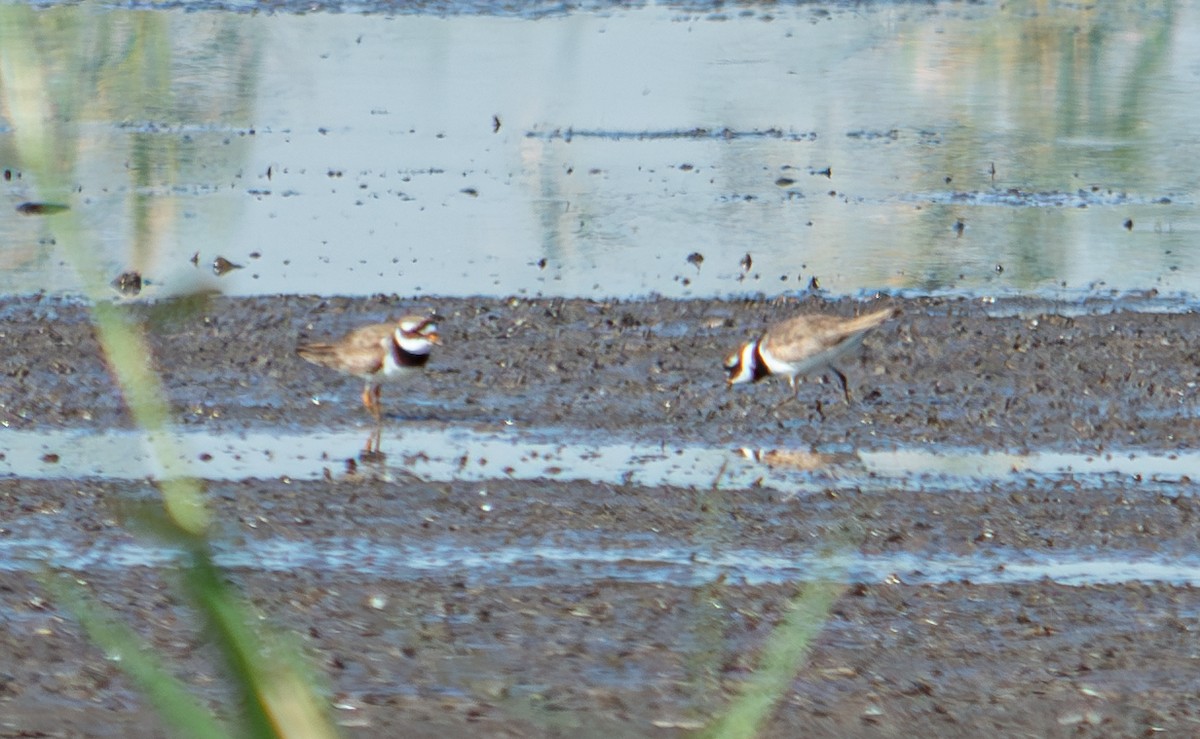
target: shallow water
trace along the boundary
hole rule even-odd
[[[596,682],[622,683],[644,734],[646,713],[671,719],[679,686],[731,678],[800,584],[824,580],[886,585],[842,599],[819,662],[861,677],[857,690],[815,682],[815,690],[847,693],[852,727],[876,722],[875,705],[913,717],[918,694],[933,696],[930,716],[1043,713],[1047,689],[1068,690],[1072,712],[1081,671],[1180,684],[1192,700],[1182,644],[1200,569],[1193,553],[1196,453],[1171,450],[1173,427],[1195,421],[1194,377],[1155,360],[1160,322],[1130,324],[1120,350],[1105,350],[1105,328],[1082,355],[1061,324],[1036,335],[1040,314],[1181,313],[1200,307],[1200,266],[1193,238],[1199,151],[1191,140],[1200,63],[1196,1],[1135,6],[1054,4],[741,5],[734,11],[658,6],[503,16],[461,6],[446,16],[0,6],[0,188],[14,209],[0,219],[0,294],[86,291],[67,253],[95,258],[104,275],[99,298],[118,294],[106,285],[131,270],[144,280],[140,296],[215,290],[233,295],[789,296],[817,287],[832,296],[882,291],[981,298],[964,304],[924,302],[871,355],[907,363],[908,347],[984,352],[974,365],[943,354],[839,423],[831,448],[807,448],[813,414],[774,413],[765,403],[711,407],[686,422],[731,424],[723,437],[798,445],[764,450],[635,440],[639,419],[603,424],[603,433],[497,423],[443,426],[436,403],[421,406],[421,422],[388,426],[383,460],[358,460],[367,428],[310,432],[289,413],[321,396],[357,419],[357,386],[296,383],[294,368],[271,367],[243,345],[225,355],[243,311],[170,329],[172,396],[190,398],[192,430],[175,437],[178,459],[154,460],[140,433],[51,427],[91,419],[101,366],[42,363],[27,350],[4,368],[23,385],[19,414],[0,401],[0,608],[14,628],[7,647],[27,712],[56,717],[64,702],[105,712],[124,699],[106,676],[112,665],[63,637],[66,613],[42,597],[34,580],[48,565],[109,591],[127,610],[172,630],[179,599],[158,583],[181,555],[134,530],[151,480],[184,468],[204,479],[217,517],[215,557],[272,619],[281,615],[322,655],[339,705],[413,727],[402,709],[364,709],[393,693],[480,696],[476,682],[544,695],[554,682],[588,693],[574,705],[589,727]],[[721,384],[698,363],[640,357],[602,376],[629,385],[649,369],[695,378],[682,397],[699,398]],[[261,323],[273,350],[288,353],[300,325],[313,334],[397,304]],[[491,412],[470,344],[438,380],[462,381],[484,399],[481,411],[456,396],[454,418],[508,418]],[[1055,420],[1052,450],[1024,449],[1020,420],[996,396],[1030,395],[1015,411]],[[57,305],[13,304],[28,335],[50,353]],[[921,444],[927,407],[953,418],[962,446]],[[536,372],[515,403],[578,386]],[[913,432],[896,446],[859,421],[888,419]],[[648,321],[686,352],[695,326]],[[1094,662],[1117,633],[1136,647],[1106,664]],[[269,377],[242,396],[242,374],[263,371],[292,376],[277,387]],[[738,606],[739,590],[782,585],[762,603]],[[1056,714],[1022,735],[1043,735],[1079,723]],[[562,365],[586,373],[592,336]],[[1145,685],[1103,687],[1111,695],[1166,695]],[[27,200],[70,205],[65,213],[30,215]],[[215,426],[244,433],[205,430],[217,407],[245,404]],[[208,354],[204,372],[187,373],[196,338]],[[48,165],[36,161],[29,121],[44,134]],[[1046,363],[1007,356],[1024,337]],[[1023,327],[995,328],[996,316],[1024,315]],[[1116,582],[1115,605],[1087,586]],[[671,672],[671,654],[702,665]],[[473,323],[472,338],[491,337],[495,327]],[[1082,402],[1078,428],[1060,421]],[[961,668],[963,651],[977,652],[973,670]]]
[[[530,432],[492,432],[453,427],[387,429],[383,439],[384,460],[357,462],[347,474],[346,462],[357,458],[368,434],[363,431],[285,433],[274,430],[231,434],[187,433],[174,436],[172,446],[184,452],[171,466],[209,480],[274,479],[310,480],[368,473],[393,480],[408,474],[427,481],[482,480],[486,479],[584,481],[599,483],[730,489],[758,487],[796,494],[829,488],[831,481],[843,486],[904,490],[961,489],[996,481],[1008,483],[1064,474],[1081,481],[1115,476],[1165,482],[1184,480],[1200,468],[1200,452],[1109,451],[1103,454],[1040,451],[1020,454],[943,446],[843,452],[780,449],[756,450],[624,441],[602,433],[574,439],[565,430],[541,429]],[[0,477],[55,479],[78,478],[131,481],[164,477],[164,466],[152,455],[141,433],[61,431],[33,432],[8,430],[0,434]]]
[[[338,572],[393,581],[448,577],[491,586],[534,587],[593,581],[609,581],[698,586],[726,576],[748,584],[801,582],[827,576],[859,583],[904,582],[907,586],[966,581],[982,585],[1052,580],[1066,585],[1092,585],[1135,581],[1200,586],[1200,559],[1142,554],[1135,558],[1104,557],[1092,551],[1014,552],[1000,560],[993,556],[955,556],[932,552],[867,555],[856,553],[831,556],[825,551],[730,548],[704,553],[691,548],[592,545],[578,540],[568,547],[545,545],[502,546],[485,550],[464,549],[457,540],[440,545],[407,545],[376,538],[341,537],[307,540],[274,539],[238,541],[233,547],[217,543],[215,560],[223,567],[260,572],[310,571],[312,576],[338,578]],[[82,541],[35,535],[7,537],[0,542],[0,572],[36,572],[47,566],[82,573],[114,572],[130,568],[171,566],[181,555],[171,549],[121,538]]]
[[[53,134],[65,155],[53,182],[21,169],[21,151],[6,159],[8,199],[63,201],[80,218],[110,279],[129,269],[144,275],[146,296],[213,288],[235,295],[291,293],[432,295],[701,296],[802,291],[813,280],[835,295],[887,290],[907,293],[1036,294],[1069,302],[1088,295],[1155,290],[1191,301],[1200,293],[1200,264],[1195,248],[1198,151],[1190,142],[1200,42],[1195,2],[1130,7],[906,5],[759,7],[717,12],[661,6],[513,17],[480,14],[463,5],[452,16],[131,11],[87,5],[9,12],[9,25],[35,40],[36,57],[7,60],[17,75],[38,73],[55,106]],[[81,284],[55,244],[56,218],[13,214],[0,220],[6,252],[0,290],[11,293],[78,291]],[[11,120],[0,123],[0,150],[19,149]],[[73,75],[94,79],[105,94],[75,88]],[[240,267],[216,277],[211,267],[218,256]],[[152,82],[129,86],[132,69]]]
[[[1182,485],[1200,464],[1197,454],[1129,452],[1098,455],[1044,452],[1008,454],[969,449],[902,449],[820,454],[806,450],[751,450],[682,445],[651,448],[610,438],[570,440],[569,432],[391,428],[385,438],[386,460],[347,462],[359,450],[360,432],[280,435],[269,431],[226,435],[187,433],[174,439],[195,473],[210,481],[269,480],[377,480],[390,485],[405,480],[429,484],[477,480],[479,489],[457,503],[502,526],[524,502],[488,495],[493,480],[514,480],[599,483],[657,490],[751,491],[739,506],[749,510],[781,493],[784,507],[802,498],[877,491],[897,500],[916,493],[943,492],[950,506],[971,495],[1062,496],[1058,481],[1069,480],[1071,490],[1115,490],[1164,483],[1169,495],[1192,496],[1193,486]],[[1172,548],[1099,552],[1060,546],[1049,551],[1004,547],[969,556],[931,549],[888,554],[830,550],[828,542],[759,548],[743,540],[681,545],[669,531],[650,534],[639,527],[528,530],[517,545],[496,542],[466,547],[460,535],[396,542],[392,521],[354,513],[354,532],[312,533],[299,539],[235,535],[233,542],[217,543],[221,565],[267,572],[295,568],[331,576],[344,572],[389,579],[453,576],[520,587],[603,579],[643,583],[702,584],[724,574],[754,585],[811,579],[817,571],[858,582],[880,582],[894,577],[908,584],[1029,582],[1044,579],[1083,586],[1132,580],[1188,585],[1200,584],[1200,559],[1179,556]],[[163,474],[136,433],[29,432],[5,431],[0,477],[137,481]],[[169,566],[177,553],[113,530],[101,536],[63,536],[62,521],[40,511],[10,519],[0,547],[0,568],[21,572],[51,566],[80,571]]]

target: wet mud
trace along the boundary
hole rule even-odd
[[[545,479],[429,480],[403,474],[403,458],[422,451],[397,447],[396,430],[412,424],[472,428],[518,427],[580,437],[633,439],[653,451],[683,441],[754,450],[774,465],[868,450],[966,448],[992,452],[1183,453],[1196,447],[1197,318],[1191,315],[1114,310],[1114,306],[968,300],[827,301],[816,296],[796,300],[599,302],[574,300],[213,299],[174,306],[128,305],[129,319],[146,324],[178,424],[217,431],[371,429],[358,399],[362,384],[299,361],[293,346],[415,309],[437,311],[445,343],[421,378],[384,389],[383,463],[357,459],[358,448],[328,450],[331,472],[325,480],[249,479],[208,483],[230,576],[267,619],[291,631],[318,669],[335,718],[349,736],[677,736],[704,725],[755,671],[766,637],[812,574],[799,564],[766,577],[751,567],[721,566],[723,552],[750,550],[786,562],[809,550],[858,557],[910,562],[896,571],[845,570],[846,588],[767,727],[766,736],[1100,736],[1191,735],[1200,720],[1195,640],[1200,593],[1187,582],[1123,580],[1082,584],[999,576],[1014,561],[1082,551],[1116,560],[1187,560],[1197,551],[1196,484],[1189,476],[1023,476],[983,483],[843,485],[815,470],[800,492],[751,486],[680,487]],[[5,623],[0,671],[0,736],[166,736],[153,710],[38,583],[35,558],[10,551],[0,572],[0,607]],[[152,499],[153,486],[86,479],[21,479],[0,479],[3,537],[101,543],[90,564],[71,570],[210,701],[225,699],[211,654],[171,583],[171,568],[121,564],[115,553],[136,539],[127,526],[129,501]],[[0,302],[3,434],[65,427],[95,433],[130,427],[81,306],[53,298]],[[841,363],[855,400],[846,405],[835,377],[811,377],[792,402],[782,381],[729,390],[722,384],[721,357],[773,320],[802,310],[852,315],[886,304],[902,314],[868,336],[859,357]],[[332,544],[321,559],[268,568],[235,556],[240,547]],[[935,554],[994,562],[995,578],[924,578],[921,565]],[[384,556],[392,546],[415,556],[399,565]]]
[[[1193,423],[1200,360],[1192,314],[1113,312],[1111,306],[951,299],[848,301],[810,299],[612,302],[481,298],[410,301],[281,297],[180,301],[180,305],[127,306],[130,320],[145,323],[179,424],[234,430],[253,427],[333,428],[366,423],[357,399],[362,383],[298,361],[294,348],[299,341],[336,337],[353,328],[415,310],[439,315],[445,341],[422,376],[383,395],[390,423],[510,424],[632,434],[647,440],[701,440],[713,443],[870,447],[904,444],[961,444],[996,450],[1145,448],[1159,450],[1195,448],[1200,427]],[[54,299],[0,302],[7,352],[0,360],[0,370],[8,379],[0,413],[11,426],[129,427],[129,420],[109,379],[84,308]],[[793,404],[785,384],[773,381],[727,390],[721,358],[775,320],[803,310],[848,315],[886,305],[898,306],[902,315],[870,334],[859,357],[842,362],[855,403],[842,403],[833,375],[813,378]]]

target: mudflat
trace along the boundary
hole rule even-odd
[[[659,300],[206,298],[123,308],[147,330],[178,426],[225,435],[371,429],[358,399],[362,384],[297,359],[294,346],[417,309],[437,312],[444,341],[423,376],[384,390],[383,459],[358,460],[358,447],[327,449],[328,475],[208,480],[220,547],[318,545],[322,555],[271,568],[230,557],[229,575],[268,621],[296,635],[348,736],[677,735],[706,724],[754,673],[766,638],[810,579],[801,565],[752,576],[720,562],[729,551],[786,562],[800,551],[859,561],[906,563],[894,571],[845,566],[844,588],[764,733],[768,736],[1102,736],[1191,735],[1200,721],[1196,590],[1185,577],[1028,577],[1005,574],[1013,563],[1076,561],[1196,563],[1196,484],[1190,474],[1024,474],[989,478],[942,476],[859,485],[853,459],[868,452],[970,450],[983,454],[1184,455],[1196,447],[1197,317],[1122,309],[1122,305],[947,299],[836,301],[810,296],[775,300]],[[226,698],[210,654],[165,565],[123,564],[116,554],[136,537],[124,526],[124,501],[154,496],[150,482],[12,474],[0,480],[5,539],[48,542],[39,556],[9,547],[0,576],[0,736],[162,736],[168,733],[147,703],[39,585],[40,564],[62,567],[54,552],[87,545],[92,561],[68,568],[209,701]],[[397,443],[396,430],[415,426],[472,429],[504,427],[644,445],[649,456],[678,443],[742,450],[765,469],[792,465],[803,487],[681,486],[544,477],[516,479],[499,468],[481,478],[432,480],[405,473],[406,461],[427,452]],[[0,300],[2,445],[22,434],[65,428],[86,435],[132,428],[80,303],[28,296]],[[854,399],[844,404],[836,379],[812,376],[793,402],[783,381],[727,390],[720,359],[771,322],[803,311],[853,315],[887,305],[901,314],[867,336],[861,353],[841,363]],[[951,558],[994,564],[985,578],[936,577],[921,564]],[[394,544],[423,559],[399,562],[382,556]]]

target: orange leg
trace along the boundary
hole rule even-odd
[[[380,449],[382,430],[382,408],[380,400],[381,392],[381,386],[368,384],[364,388],[361,398],[364,405],[376,422],[374,428],[368,437],[364,449],[364,458],[371,458],[380,454]]]
[[[363,458],[367,459],[381,456],[380,448],[381,444],[381,439],[382,427],[377,425],[368,437],[363,452]]]
[[[381,390],[380,386],[375,386],[367,385],[364,389],[362,395],[362,400],[365,407],[370,412],[377,422],[381,421],[382,417],[380,400]]]

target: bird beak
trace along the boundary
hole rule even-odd
[[[424,337],[435,345],[442,345],[443,343],[440,337],[440,334],[436,332],[428,334]]]

